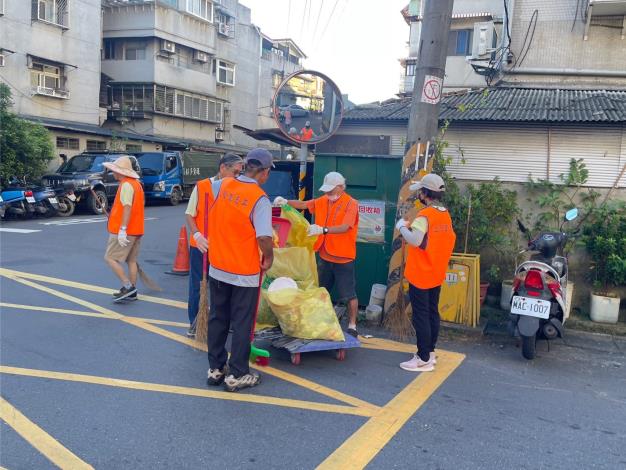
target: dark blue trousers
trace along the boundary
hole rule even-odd
[[[189,278],[188,301],[188,314],[190,325],[194,322],[198,312],[200,295],[200,285],[201,285],[203,269],[202,268],[203,255],[196,247],[190,247],[190,269]],[[207,272],[207,280],[208,278],[208,270]]]

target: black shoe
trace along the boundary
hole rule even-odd
[[[138,299],[137,290],[135,287],[135,292],[132,294],[128,295],[125,299],[125,300],[130,301],[134,301]]]
[[[221,369],[209,369],[207,375],[207,385],[212,386],[217,386],[221,385],[224,381],[229,369],[225,366]]]
[[[137,296],[137,290],[135,286],[131,286],[130,288],[123,287],[117,292],[113,294],[114,300],[114,302],[118,302],[126,299],[133,296],[135,298],[131,300],[136,300]]]
[[[195,322],[194,324],[190,326],[187,332],[187,337],[191,338],[195,338],[196,334],[196,327]]]
[[[355,338],[359,337],[358,336],[358,333],[356,329],[354,328],[348,328],[346,332]]]

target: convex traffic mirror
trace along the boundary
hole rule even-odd
[[[295,143],[299,144],[306,143],[314,144],[324,141],[333,135],[340,125],[343,114],[343,103],[340,92],[336,84],[325,75],[318,72],[306,70],[294,73],[286,78],[278,88],[274,97],[272,108],[274,117],[282,133]]]

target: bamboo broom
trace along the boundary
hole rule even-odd
[[[209,307],[207,274],[208,260],[208,251],[203,254],[203,275],[200,287],[200,295],[198,312],[195,320],[196,332],[195,341],[203,346],[207,344],[208,330]],[[204,225],[203,236],[208,239],[208,215],[209,195],[205,193],[204,209]]]

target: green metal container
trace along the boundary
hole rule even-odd
[[[336,171],[340,173],[346,178],[348,194],[360,202],[359,210],[360,222],[359,227],[359,241],[357,245],[356,272],[357,292],[360,305],[368,305],[372,284],[387,284],[388,267],[391,255],[391,247],[401,175],[402,156],[374,155],[317,154],[315,158],[314,175],[314,184],[315,198],[320,196],[319,188],[322,184],[324,176],[329,172]]]

